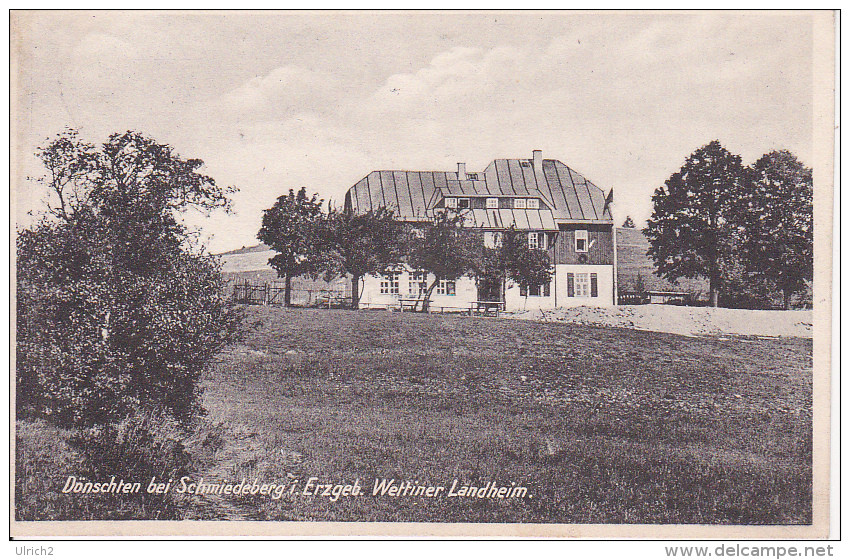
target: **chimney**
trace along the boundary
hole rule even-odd
[[[542,154],[542,150],[533,150],[533,167],[535,174],[543,175],[543,169],[542,162],[543,164]]]
[[[458,168],[458,180],[467,180],[467,177],[465,163],[459,163],[457,164]]]

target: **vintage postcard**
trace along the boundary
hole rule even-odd
[[[832,306],[836,14],[831,11],[19,11],[10,14],[12,257],[11,536],[264,536],[754,538],[827,538],[830,525],[830,465]]]

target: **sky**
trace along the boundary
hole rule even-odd
[[[812,160],[812,15],[794,12],[599,13],[539,12],[268,12],[254,13],[60,12],[42,11],[12,15],[14,126],[17,155],[13,172],[18,226],[29,224],[43,207],[44,189],[27,178],[44,173],[33,152],[66,127],[77,128],[84,140],[101,144],[110,133],[136,130],[174,147],[182,157],[203,159],[205,172],[221,185],[237,187],[232,213],[187,214],[187,223],[201,231],[210,251],[219,252],[256,244],[263,211],[281,194],[302,187],[340,205],[347,190],[374,169],[453,170],[463,161],[470,172],[481,171],[495,158],[530,158],[534,149],[542,149],[544,158],[560,160],[605,190],[614,189],[614,215],[619,224],[630,214],[639,225],[651,214],[651,196],[694,150],[716,139],[748,164],[772,149],[789,149],[809,166]]]

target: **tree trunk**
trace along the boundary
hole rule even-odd
[[[351,308],[355,310],[359,308],[359,302],[360,292],[359,294],[361,275],[352,275],[352,299]]]
[[[428,289],[423,300],[423,313],[428,313],[430,306],[430,299],[434,290],[439,282],[439,279],[435,279],[435,280]]]
[[[791,309],[791,291],[784,288],[783,293],[783,307],[786,311]]]
[[[285,307],[291,307],[291,275],[287,274],[285,277],[285,286],[284,303]]]
[[[712,276],[710,279],[710,306],[716,308],[719,304],[719,283],[716,277]]]

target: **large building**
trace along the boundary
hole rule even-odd
[[[345,197],[346,210],[365,212],[382,206],[393,210],[399,219],[418,223],[432,219],[436,211],[447,208],[455,209],[465,217],[465,226],[484,232],[485,241],[496,242],[498,234],[512,226],[527,232],[530,247],[548,250],[555,274],[549,284],[541,286],[518,286],[509,282],[503,287],[486,286],[469,276],[453,281],[440,281],[431,299],[433,307],[469,309],[474,301],[491,301],[503,294],[506,309],[510,311],[583,305],[612,305],[616,303],[616,263],[614,231],[611,209],[613,189],[607,195],[598,187],[558,160],[543,159],[541,151],[534,151],[532,159],[496,159],[481,172],[467,172],[465,164],[459,162],[457,171],[373,171],[350,188]],[[360,304],[364,307],[396,307],[401,300],[418,297],[435,278],[403,265],[382,275],[365,277],[361,285]]]

